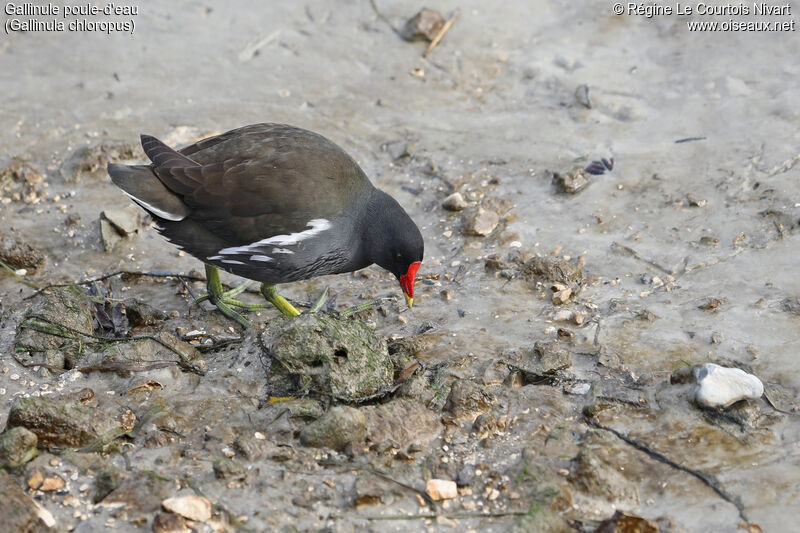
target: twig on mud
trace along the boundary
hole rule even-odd
[[[403,515],[363,515],[355,514],[351,515],[339,514],[331,514],[329,518],[336,519],[340,519],[350,517],[369,520],[408,520],[446,518],[451,519],[497,518],[512,516],[522,516],[530,513],[527,511],[497,511],[495,512],[473,512],[435,513],[422,513]]]
[[[461,11],[457,8],[456,8],[449,20],[445,23],[437,34],[431,42],[426,50],[423,55],[424,58],[427,58],[433,50],[439,43],[444,36],[450,29]]]
[[[19,274],[10,266],[4,262],[0,260],[0,268],[1,268],[7,271],[21,282],[27,286],[37,290],[42,290],[38,285]]]
[[[688,267],[685,269],[684,274],[688,274],[701,269],[709,267],[728,260],[738,255],[743,252],[746,248],[740,248],[727,255],[711,259],[711,260]]]
[[[81,342],[78,337],[85,337],[112,344],[134,342],[141,340],[151,340],[159,344],[177,355],[179,359],[176,363],[184,369],[200,375],[206,375],[204,371],[196,365],[192,363],[188,357],[155,335],[137,335],[125,338],[110,338],[82,332],[63,324],[58,324],[40,315],[30,315],[24,319],[20,325],[20,328],[26,328],[54,336],[64,338]],[[41,325],[37,327],[36,323],[31,323],[30,318],[48,324],[60,330],[72,333],[74,336],[56,332]]]
[[[620,255],[628,256],[645,263],[659,270],[666,275],[672,275],[672,272],[659,264],[643,257],[633,249],[617,242],[612,242],[611,247],[612,251]]]
[[[615,429],[601,424],[589,418],[584,417],[584,422],[590,426],[610,433],[638,450],[643,452],[653,459],[669,466],[675,469],[685,472],[699,480],[710,488],[719,495],[722,499],[736,507],[740,517],[744,522],[749,522],[744,510],[744,507],[739,497],[730,494],[722,488],[720,484],[714,475],[690,468],[674,461],[668,458],[659,452],[640,442],[620,432]]]
[[[44,291],[52,288],[65,287],[90,284],[120,275],[160,278],[170,278],[187,279],[193,281],[206,281],[204,276],[189,274],[182,274],[167,272],[147,272],[139,271],[120,270],[97,277],[69,283],[51,284],[45,286],[37,289],[34,293],[22,299],[27,300],[32,298]]]

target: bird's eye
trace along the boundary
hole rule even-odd
[[[403,259],[402,258],[402,254],[401,253],[397,253],[396,255],[396,259],[399,260]]]

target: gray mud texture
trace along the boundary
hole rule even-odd
[[[792,1],[776,15],[731,15],[613,15],[611,2],[477,1],[416,4],[391,0],[280,2],[177,2],[137,2],[135,15],[3,15],[4,20],[134,21],[133,32],[14,30],[0,37],[0,372],[0,531],[321,531],[332,532],[791,531],[800,508],[800,375],[796,367],[800,349],[800,84],[800,42],[795,31],[689,31],[689,22],[794,22],[800,4]],[[327,286],[331,294],[318,313],[287,320],[270,308],[247,314],[254,325],[246,331],[194,298],[204,293],[203,264],[162,240],[149,217],[112,184],[105,172],[107,162],[143,163],[139,134],[152,134],[174,147],[257,121],[288,123],[322,133],[349,152],[372,180],[406,208],[426,239],[413,310],[407,309],[395,277],[377,268],[280,286],[281,293],[306,313]],[[738,367],[763,381],[764,397],[704,410],[694,403],[696,364]],[[254,287],[239,296],[248,303],[264,302]],[[375,299],[378,307],[349,314],[344,311]],[[223,274],[230,288],[243,281]]]

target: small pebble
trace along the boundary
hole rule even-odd
[[[555,292],[552,297],[553,304],[563,304],[568,302],[572,294],[572,289],[567,287],[566,289]]]
[[[64,479],[58,476],[53,477],[45,478],[40,485],[39,490],[46,492],[53,492],[58,491],[62,489],[67,485]]]
[[[442,203],[442,208],[452,211],[460,211],[464,209],[468,205],[460,193],[456,192],[444,199]]]
[[[704,407],[714,408],[721,407],[727,407],[743,399],[750,399],[755,400],[760,398],[764,392],[763,384],[759,378],[740,369],[723,367],[712,363],[706,363],[694,369],[694,373],[698,386],[694,394],[694,399],[696,403]]]
[[[456,482],[450,480],[438,479],[430,479],[426,485],[426,492],[432,500],[436,501],[455,498],[458,494]]]
[[[191,495],[169,498],[162,501],[162,506],[165,510],[182,516],[189,519],[204,522],[210,519],[211,515],[211,503],[207,498]]]

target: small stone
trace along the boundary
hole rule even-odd
[[[443,200],[442,205],[443,208],[450,211],[460,211],[467,207],[467,203],[459,192],[455,192]]]
[[[732,242],[733,245],[735,246],[742,243],[746,240],[746,234],[742,232],[735,236]]]
[[[44,480],[42,473],[37,469],[30,477],[27,482],[28,487],[33,490],[37,490],[41,487]]]
[[[152,527],[153,533],[190,533],[191,531],[186,524],[183,517],[172,513],[158,513],[153,521]]]
[[[467,379],[458,379],[453,384],[443,409],[456,417],[463,417],[468,416],[473,417],[477,414],[485,412],[493,405],[493,398],[485,392],[479,385],[472,381]]]
[[[763,384],[759,378],[740,369],[723,367],[712,363],[706,363],[694,369],[694,373],[698,386],[694,394],[694,400],[700,406],[712,408],[727,407],[741,400],[748,399],[755,400],[760,398],[764,392]]]
[[[37,447],[38,439],[36,434],[25,428],[21,427],[12,427],[0,434],[0,466],[4,466],[15,468],[20,466],[34,458],[38,452]]]
[[[561,305],[562,304],[567,303],[572,295],[572,289],[568,287],[569,288],[555,292],[552,297],[552,302],[557,305]]]
[[[521,355],[516,352],[512,352],[513,362],[509,361],[512,366],[522,372],[529,381],[536,381],[543,377],[550,376],[561,370],[568,369],[571,365],[571,359],[569,353],[559,345],[559,341],[555,340],[547,342],[536,341],[534,345],[533,349],[525,350]]]
[[[131,205],[120,209],[112,209],[103,211],[102,215],[113,227],[120,235],[124,236],[129,235],[137,231],[140,225],[141,216],[140,215],[140,209],[135,205]]]
[[[17,237],[8,236],[0,232],[0,260],[14,269],[34,270],[41,266],[45,263],[45,256],[39,251]]]
[[[445,22],[444,18],[439,12],[426,8],[422,8],[418,13],[408,20],[400,32],[401,37],[407,41],[420,40],[432,41],[441,29]]]
[[[582,311],[574,311],[572,317],[573,322],[577,325],[582,325],[586,320],[588,315],[586,312]]]
[[[191,495],[175,497],[166,499],[162,501],[162,506],[165,510],[182,516],[189,519],[204,522],[210,519],[211,515],[211,503],[207,498]]]
[[[724,300],[719,299],[717,298],[711,297],[705,303],[698,306],[698,310],[699,309],[706,311],[710,311],[715,310],[724,304]]]
[[[550,282],[557,282],[560,286],[559,290],[566,288],[566,284],[581,279],[582,273],[579,266],[566,259],[548,256],[537,256],[530,259],[523,267],[521,273],[524,279],[532,281],[544,279]]]
[[[553,184],[562,192],[568,194],[574,194],[585,188],[589,183],[585,169],[578,167],[565,174],[557,173],[553,173]]]
[[[44,478],[39,488],[39,490],[46,492],[53,492],[61,490],[67,485],[64,479],[58,476]]]
[[[122,238],[110,222],[104,219],[100,219],[100,230],[101,240],[103,244],[103,247],[106,252],[111,251]]]
[[[500,493],[497,489],[493,488],[492,488],[489,493],[488,497],[486,498],[490,501],[493,501],[497,499],[500,495]]]
[[[707,205],[708,201],[704,199],[701,199],[692,193],[688,193],[687,198],[688,204],[693,207],[703,207]]]
[[[366,419],[363,413],[357,409],[346,406],[336,406],[319,418],[305,427],[300,434],[300,442],[305,446],[321,448],[325,447],[340,450],[348,443],[353,441],[362,442],[366,436]]]
[[[489,235],[497,226],[499,222],[499,215],[493,211],[479,207],[472,209],[466,210],[462,218],[462,233],[466,235],[483,236]]]
[[[429,479],[426,485],[426,492],[432,500],[436,501],[455,498],[458,494],[457,485],[455,481],[440,479]]]

